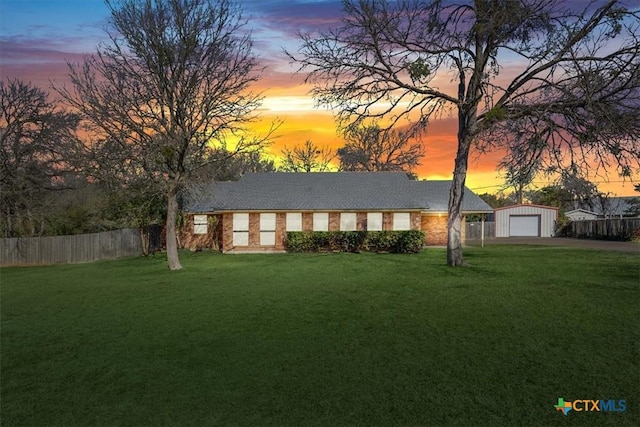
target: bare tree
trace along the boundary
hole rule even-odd
[[[411,135],[394,129],[382,129],[376,125],[350,127],[345,133],[345,145],[337,150],[338,157],[340,161],[340,169],[348,171],[403,171],[411,174],[416,166],[420,166],[420,161],[424,154],[424,149],[420,141],[412,139]]]
[[[47,93],[41,89],[19,80],[8,80],[0,82],[0,208],[1,216],[0,233],[8,237],[43,234],[46,212],[45,200],[51,191],[65,188],[65,177],[75,171],[74,160],[79,153],[80,144],[75,132],[79,123],[79,117],[58,107],[47,99]]]
[[[561,187],[569,194],[570,200],[567,201],[569,209],[585,209],[593,211],[601,199],[604,203],[607,199],[607,195],[599,191],[596,184],[592,183],[584,177],[576,170],[567,170],[562,172],[560,180]]]
[[[225,149],[233,153],[252,150],[264,143],[266,139],[244,138],[246,125],[255,118],[255,112],[262,98],[249,90],[249,86],[258,79],[257,60],[252,52],[252,42],[239,7],[230,0],[107,0],[113,29],[109,34],[110,43],[99,46],[96,54],[80,65],[69,65],[72,90],[60,87],[59,92],[69,103],[83,113],[99,134],[103,135],[102,143],[110,145],[117,163],[137,173],[143,173],[149,179],[163,183],[167,204],[166,226],[168,263],[171,270],[182,269],[177,253],[176,222],[179,190],[191,174],[211,159],[210,152],[215,149]],[[227,145],[230,136],[233,140]]]
[[[332,170],[331,163],[335,158],[335,153],[329,147],[325,146],[321,147],[314,144],[311,140],[307,140],[302,146],[297,146],[291,149],[285,146],[281,153],[283,156],[279,170],[287,172],[328,172]]]
[[[307,81],[315,84],[314,95],[319,103],[335,107],[340,126],[351,126],[370,118],[387,118],[392,124],[408,123],[415,128],[423,128],[431,118],[454,111],[458,120],[457,149],[449,200],[447,262],[451,266],[463,265],[461,234],[461,209],[470,151],[475,144],[483,149],[504,146],[505,141],[518,138],[518,142],[545,141],[543,145],[532,144],[529,149],[544,162],[557,168],[568,163],[588,164],[594,160],[605,166],[613,163],[621,173],[629,175],[639,167],[640,103],[640,19],[638,10],[629,10],[622,0],[593,1],[580,6],[584,10],[570,10],[562,0],[397,0],[345,0],[342,26],[329,32],[303,35],[299,54],[288,53],[308,74]],[[504,59],[510,62],[510,75],[503,75]],[[447,90],[447,80],[455,84]]]
[[[541,163],[544,150],[546,143],[545,136],[541,135],[535,135],[529,140],[523,141],[519,133],[514,139],[506,136],[503,138],[506,154],[498,165],[498,170],[504,171],[505,183],[503,189],[514,189],[512,195],[519,204],[523,204],[525,192],[536,176],[544,171]]]

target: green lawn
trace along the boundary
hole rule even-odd
[[[182,253],[183,272],[169,273],[163,256],[81,265],[1,269],[1,421],[4,426],[183,425],[318,425],[491,425],[638,425],[640,406],[640,265],[638,255],[558,248],[493,246],[466,250],[469,267],[453,269],[444,266],[444,249],[430,249],[418,255],[333,254],[229,255]],[[626,399],[626,413],[570,412],[566,417],[552,407],[560,396],[567,401],[582,399]]]

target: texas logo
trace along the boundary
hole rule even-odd
[[[562,398],[558,398],[558,402],[554,406],[557,411],[561,411],[566,416],[572,409],[576,412],[624,412],[626,409],[626,400],[606,400],[602,399],[598,400],[582,400],[566,401]]]

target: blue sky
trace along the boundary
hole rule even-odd
[[[41,86],[47,86],[49,81],[65,77],[67,61],[80,62],[85,54],[93,53],[100,42],[106,40],[106,30],[108,26],[109,11],[103,0],[0,0],[0,73],[4,76],[19,77]],[[339,20],[342,8],[340,0],[239,0],[249,26],[252,31],[257,55],[274,71],[281,71],[289,75],[280,77],[281,82],[290,81],[298,84],[300,80],[290,80],[292,68],[282,52],[283,48],[295,50],[297,45],[297,34],[302,31],[311,31],[332,26]]]

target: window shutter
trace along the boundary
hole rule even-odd
[[[286,216],[286,231],[302,231],[302,213],[287,213]]]
[[[249,213],[233,213],[233,246],[249,246]]]
[[[383,231],[383,216],[382,212],[369,212],[367,215],[367,231]]]
[[[340,231],[355,231],[357,228],[356,222],[357,220],[357,213],[348,213],[344,212],[340,214]]]
[[[327,212],[315,212],[313,215],[313,231],[328,231],[329,227],[329,216]]]
[[[196,234],[207,234],[208,230],[208,226],[207,215],[194,215],[193,220],[194,218],[194,226],[193,233]]]
[[[260,246],[275,246],[276,213],[260,213]]]
[[[411,230],[410,213],[394,213],[393,220],[393,230]]]

